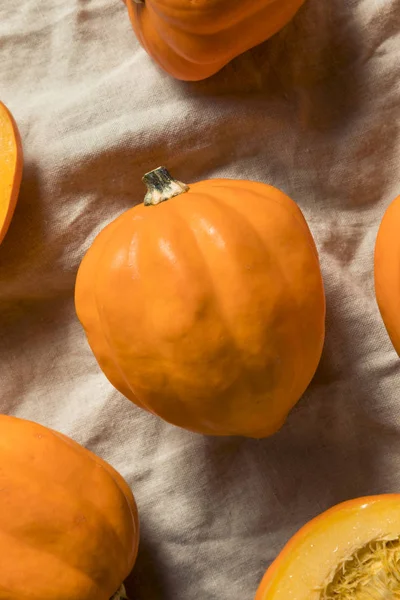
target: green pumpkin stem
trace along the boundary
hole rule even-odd
[[[145,184],[147,188],[147,192],[144,199],[144,206],[153,206],[189,191],[189,186],[173,178],[165,167],[160,167],[145,174],[142,180]]]

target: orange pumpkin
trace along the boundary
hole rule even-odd
[[[8,109],[0,101],[0,205],[0,243],[2,242],[9,228],[17,201],[22,176],[23,156],[21,140],[16,123]]]
[[[85,330],[91,347],[103,371],[116,388],[137,405],[178,426],[203,434],[265,437],[277,431],[310,382],[318,365],[324,340],[325,300],[317,253],[311,233],[298,206],[276,188],[256,182],[218,179],[187,185],[175,181],[162,166],[143,177],[149,188],[144,203],[129,210],[106,227],[97,237],[84,258],[78,272],[75,295],[77,314]]]
[[[138,517],[135,501],[129,487],[120,475],[107,463],[65,436],[35,423],[13,417],[0,415],[0,560],[1,568],[0,599],[28,598],[32,600],[106,600],[123,597],[121,584],[133,567],[137,552],[139,533]]]
[[[399,598],[400,589],[400,495],[394,494],[361,498],[342,503],[325,512],[307,524],[291,539],[265,574],[256,596],[256,600],[378,600]]]
[[[375,289],[377,301],[384,323],[397,354],[400,356],[400,238],[399,234],[400,228],[400,195],[390,204],[383,218],[378,232],[375,249],[375,262],[374,266],[375,280]]]
[[[268,39],[290,21],[305,0],[130,0],[126,0],[130,18],[139,41],[152,58],[167,72],[178,79],[195,81],[207,78],[218,71],[236,56]]]

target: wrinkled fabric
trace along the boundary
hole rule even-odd
[[[13,113],[19,125],[26,157],[20,198],[9,233],[0,248],[0,410],[58,429],[108,460],[130,483],[139,504],[142,533],[138,563],[127,587],[134,600],[252,600],[263,573],[288,538],[306,521],[337,502],[361,495],[400,490],[400,458],[399,363],[379,315],[373,288],[373,250],[378,225],[389,202],[400,192],[399,162],[400,50],[400,0],[307,0],[293,22],[268,42],[243,55],[207,81],[192,84],[176,81],[158,69],[137,43],[123,3],[118,0],[27,0],[22,3],[0,0],[0,98]],[[97,366],[74,311],[73,294],[77,267],[97,232],[127,208],[143,200],[142,173],[165,164],[178,179],[189,182],[218,177],[252,179],[273,184],[289,194],[302,208],[318,245],[327,294],[327,332],[324,352],[316,377],[279,434],[263,441],[204,437],[173,427],[137,408],[113,389]]]

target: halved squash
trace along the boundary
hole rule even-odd
[[[400,598],[400,494],[390,494],[360,498],[342,503],[321,514],[306,525],[290,540],[265,574],[256,596],[256,600],[392,600]]]
[[[375,292],[378,305],[384,324],[396,352],[400,357],[400,238],[399,234],[400,222],[400,195],[389,205],[384,215],[379,228],[376,240],[374,259]]]
[[[17,125],[13,117],[4,104],[0,102],[0,243],[2,242],[7,232],[12,219],[17,201],[22,176],[23,160],[23,154],[20,136]]]

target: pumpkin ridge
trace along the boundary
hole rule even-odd
[[[317,258],[319,260],[318,252],[314,241],[304,217],[299,206],[292,200],[293,207],[296,207],[297,211],[290,211],[285,201],[281,202],[273,197],[268,197],[268,202],[273,203],[288,212],[301,228],[304,233],[304,235]],[[234,185],[239,189],[244,189],[247,193],[247,189],[240,180],[231,180],[228,179],[224,180],[215,180],[219,182],[210,186],[217,189],[226,189],[227,193],[229,193],[229,186],[224,186],[221,182],[225,181],[228,182],[232,181],[238,186]],[[256,190],[252,190],[253,193],[259,197],[262,202],[266,203],[265,194],[264,196]],[[250,182],[262,186],[267,185],[271,190],[275,189],[272,186],[258,182]],[[285,200],[289,198],[289,197],[281,191],[281,193]],[[209,181],[213,183],[213,180]]]
[[[207,275],[207,279],[210,285],[211,291],[214,292],[214,297],[219,299],[216,286],[210,272],[210,267],[202,250],[199,244],[197,237],[193,228],[179,208],[182,207],[182,202],[174,203],[172,211],[177,215],[175,216],[183,221],[190,232],[193,241],[204,268],[204,271]],[[225,331],[229,338],[231,347],[232,345],[238,350],[230,328],[221,308],[221,304],[218,300],[217,307],[218,309],[217,316],[223,324]],[[202,198],[201,203],[204,204],[204,197],[208,197],[214,204],[215,198],[211,195],[202,192]],[[192,201],[193,200],[195,193],[194,191],[191,196]]]
[[[218,301],[219,315],[229,333],[229,337],[231,344],[235,349],[237,354],[237,363],[236,376],[227,388],[227,391],[234,386],[236,380],[240,377],[245,377],[251,380],[253,376],[250,365],[246,364],[245,355],[245,349],[240,347],[232,333],[232,328],[228,321],[223,315],[224,312],[222,308],[219,291],[213,279],[210,274],[210,283],[214,292],[214,296]],[[225,214],[229,211],[231,215],[235,215],[236,222],[242,225],[245,222],[248,229],[251,233],[253,237],[257,239],[260,249],[269,261],[268,253],[263,240],[254,227],[249,221],[245,221],[242,214],[233,206],[229,204],[223,199],[219,197],[215,198],[212,194],[202,191],[201,194],[201,203],[204,207],[204,199],[207,198],[214,205],[223,205],[223,211]],[[185,219],[185,221],[196,239],[196,242],[206,266],[207,273],[213,272],[206,257],[199,246],[194,230]],[[296,381],[294,377],[291,385],[290,392],[294,389]],[[227,188],[226,193],[230,195],[233,191]],[[236,435],[237,432],[231,431],[230,435]],[[192,185],[192,199],[195,192]],[[270,425],[262,429],[270,429]],[[260,372],[265,369],[257,368]],[[184,206],[181,201],[180,206]],[[240,277],[240,271],[237,276]]]
[[[105,472],[106,476],[111,477],[113,481],[120,491],[124,498],[128,507],[129,512],[131,516],[134,535],[136,542],[136,547],[132,549],[132,557],[127,558],[128,562],[127,567],[130,571],[132,567],[130,563],[135,560],[138,548],[140,529],[139,521],[136,517],[137,511],[137,505],[132,492],[130,499],[114,474],[119,475],[119,474],[110,464],[111,470],[109,470],[98,456],[89,450],[85,448],[89,454],[90,458]],[[55,436],[66,444],[73,450],[75,454],[78,454],[79,445],[77,449],[72,439],[65,436],[54,430],[49,429]],[[122,480],[125,481],[122,477],[121,475]]]
[[[269,39],[285,26],[296,14],[305,0],[228,0],[212,3],[201,0],[179,0],[162,3],[156,0],[148,0],[138,3],[138,0],[126,0],[129,16],[134,30],[142,46],[158,65],[175,78],[186,81],[199,81],[212,76],[237,56]]]
[[[188,227],[188,229],[192,235],[193,239],[202,261],[210,286],[215,298],[218,298],[217,307],[218,305],[218,311],[217,315],[218,317],[224,325],[225,330],[228,335],[230,341],[230,345],[235,347],[238,352],[241,352],[237,346],[235,340],[228,322],[223,314],[219,297],[217,293],[217,287],[215,286],[215,282],[211,275],[211,271],[210,266],[201,248],[197,237],[193,227],[189,224],[188,220],[184,217],[180,211],[177,211],[177,204],[174,206],[176,215],[178,213]],[[218,202],[212,195],[205,192],[202,192],[201,204],[204,205],[204,198],[208,198],[211,203],[215,204]],[[192,200],[195,193],[192,193]],[[178,205],[182,207],[182,204]]]
[[[190,198],[183,195],[175,197],[168,201],[169,212],[173,215],[173,219],[182,222],[187,228],[187,232],[189,233],[201,262],[205,274],[210,286],[210,290],[213,291],[214,287],[212,279],[209,273],[209,269],[204,257],[204,255],[190,226],[185,217],[179,209],[181,207],[186,203],[190,203],[193,198],[193,193]],[[174,386],[174,391],[177,399],[182,407],[181,411],[185,414],[190,414],[194,417],[193,411],[190,404],[185,403],[186,397],[183,397],[181,393]],[[206,427],[213,429],[211,423],[202,421]],[[217,317],[220,318],[221,322],[225,322],[218,309]],[[226,331],[229,335],[232,341],[232,337],[228,329]],[[212,296],[209,292],[207,296]]]
[[[273,202],[281,208],[285,212],[290,215],[292,222],[296,224],[297,228],[307,242],[315,257],[317,264],[317,268],[320,269],[319,265],[318,254],[315,255],[316,249],[315,245],[310,242],[311,235],[305,222],[301,222],[283,203],[279,203],[272,198],[265,199],[261,195],[252,190],[246,193],[253,195],[265,204],[268,202]],[[293,379],[289,392],[290,394],[295,389],[298,379],[304,368],[304,353],[300,352],[298,354],[302,363],[296,370],[297,377]],[[220,202],[229,206],[242,219],[246,218],[246,214],[243,214],[239,208],[240,204],[233,206],[229,205],[224,195],[219,200]],[[247,219],[245,220],[253,230],[253,235],[257,237],[260,241],[262,246],[264,247],[264,243],[255,226]],[[287,283],[289,281],[284,268],[280,267],[279,272],[283,280]],[[299,308],[300,305],[295,295],[291,294],[291,303]],[[285,285],[286,289],[290,291],[290,285]],[[281,255],[278,255],[278,260],[281,264]],[[307,331],[304,331],[304,337],[307,338]],[[304,231],[304,223],[307,227],[307,231]],[[229,193],[228,188],[226,193]],[[301,323],[302,327],[305,324]],[[318,363],[316,369],[318,368]],[[305,390],[301,393],[303,394]]]
[[[23,470],[25,467],[22,461],[14,456],[12,457],[14,468],[14,472],[18,473],[18,480],[27,481],[31,481],[35,473],[35,482],[40,482],[33,488],[28,488],[31,495],[36,498],[48,490],[48,486],[51,485],[53,490],[49,497],[54,497],[55,495],[59,502],[68,498],[69,504],[72,510],[79,512],[79,505],[82,505],[90,509],[86,512],[95,514],[97,523],[102,525],[102,530],[107,533],[110,539],[115,541],[117,546],[120,550],[120,560],[125,558],[126,553],[122,542],[117,533],[102,511],[86,497],[80,495],[79,501],[73,500],[72,494],[68,494],[66,489],[62,484],[52,481],[45,487],[39,484],[43,480],[42,471],[30,464],[29,475],[24,475]],[[73,563],[68,562],[68,557],[49,552],[48,553],[72,567],[72,569],[76,569]],[[0,524],[0,532],[11,537],[15,537],[13,533]],[[31,546],[29,542],[26,538],[20,538],[20,542],[24,541],[27,546]],[[0,448],[5,448],[7,453],[8,449],[2,443],[0,439]],[[59,534],[60,530],[55,529],[56,536],[62,538]],[[43,552],[47,551],[42,548]]]
[[[87,574],[80,570],[78,566],[75,566],[65,560],[52,552],[36,545],[29,543],[26,539],[16,538],[13,534],[6,532],[0,527],[0,538],[3,537],[7,539],[15,540],[18,546],[23,546],[36,555],[40,554],[51,558],[56,564],[59,563],[61,567],[60,571],[64,572],[68,568],[72,572],[76,573],[81,577],[83,581],[88,581],[92,587],[96,588],[98,592],[96,595],[100,598],[103,594],[103,590],[104,584],[100,584],[93,579]],[[23,595],[28,600],[32,600],[32,596],[29,592],[29,595]],[[8,541],[4,546],[10,548],[10,543]],[[2,584],[0,581],[0,593],[2,589]],[[18,595],[18,600],[21,598],[21,594]]]
[[[130,381],[127,377],[123,368],[120,362],[117,354],[114,349],[114,343],[111,337],[107,335],[104,325],[108,325],[108,321],[106,311],[100,311],[99,304],[97,299],[97,295],[95,295],[96,301],[96,307],[102,317],[99,321],[105,339],[112,355],[113,361],[118,371],[123,377],[132,393],[140,402],[146,410],[152,414],[156,414],[152,408],[151,409],[141,393],[134,390]],[[163,204],[159,204],[161,205],[157,205],[157,210],[163,209]],[[107,249],[104,246],[101,254],[103,255]],[[181,408],[186,412],[186,407],[184,406]],[[148,206],[146,210],[151,210]],[[168,201],[169,205],[172,199]]]
[[[177,207],[182,205],[182,203],[190,203],[190,198],[185,195],[181,195],[170,199],[170,200],[157,206],[155,210],[159,211],[164,210],[167,205],[169,212],[173,214],[172,220],[179,220],[186,225],[186,218],[178,212]],[[182,406],[181,413],[193,416],[193,412],[189,405],[185,406],[183,396],[176,387],[174,387],[175,399]],[[187,230],[194,242],[199,256],[202,259],[202,254],[195,239],[194,240],[189,228],[188,226]],[[211,424],[207,421],[206,426],[209,430],[210,434],[214,432]],[[206,273],[207,280],[210,281],[209,273]],[[160,227],[162,227],[162,222],[163,218],[160,218]],[[164,420],[168,421],[168,416],[163,416]],[[164,361],[170,359],[163,358]],[[171,386],[171,382],[169,382],[169,386]],[[204,265],[204,261],[202,260],[203,265]],[[148,207],[146,210],[150,210]]]
[[[231,212],[234,212],[240,220],[242,219],[246,219],[246,222],[253,235],[260,242],[260,247],[264,249],[265,254],[268,254],[263,240],[257,230],[254,226],[238,208],[237,206],[232,206],[226,201],[224,197],[219,198],[219,202],[230,208]],[[288,279],[285,273],[285,269],[279,267],[279,272],[283,280],[287,283]],[[258,197],[260,201],[266,203],[265,198],[263,198],[258,194],[251,191],[247,191],[248,195],[252,194],[256,197]],[[292,393],[296,383],[294,376],[288,392],[290,394]],[[297,300],[292,293],[291,298],[294,305],[298,306]],[[290,289],[290,286],[286,285],[286,289]],[[298,354],[304,359],[302,353]],[[298,369],[298,372],[302,370],[303,369]],[[229,189],[227,189],[227,193],[229,193]],[[304,365],[304,360],[302,364]]]
[[[158,17],[161,22],[161,17],[158,15],[156,15],[157,19],[153,19],[152,25],[160,39],[164,44],[168,46],[173,53],[178,57],[188,63],[188,66],[195,65],[203,66],[210,65],[208,66],[214,65],[221,64],[222,61],[220,59],[207,61],[197,61],[187,57],[175,47],[170,47],[168,42],[164,35],[164,28],[162,23],[158,23]],[[143,45],[149,53],[149,47],[146,42],[142,42]],[[158,57],[157,60],[162,67],[162,59]],[[204,37],[212,38],[210,37],[214,37],[211,34],[207,35],[206,33]],[[181,32],[184,34],[187,32],[183,31]],[[154,45],[151,50],[154,51]],[[150,18],[151,14],[146,17]],[[141,36],[142,41],[143,40],[143,36]]]
[[[154,215],[158,215],[160,211],[165,209],[166,203],[170,208],[173,200],[177,200],[181,196],[177,196],[165,202],[161,203],[152,209],[151,207],[146,207],[145,211],[153,211],[149,221],[154,223]],[[114,351],[114,342],[112,337],[106,336],[108,346],[113,352],[113,359],[118,367],[118,371],[125,376],[125,372],[119,361],[118,355]],[[157,414],[153,409],[149,407],[144,396],[139,392],[133,390],[132,385],[128,379],[126,384],[130,384],[128,388],[132,390],[134,395],[148,411],[153,414]],[[103,335],[106,335],[104,325],[108,325],[107,311],[102,311],[103,319],[101,319],[101,328],[103,332]],[[182,397],[175,388],[175,397],[179,400],[182,407],[181,412],[188,414],[188,410],[182,401]],[[102,250],[102,254],[107,251],[105,245]],[[96,297],[96,306],[98,307],[97,295]],[[168,383],[171,387],[171,382]],[[143,235],[143,231],[142,233],[139,235]]]
[[[120,226],[123,215],[119,215],[115,220],[107,224],[105,228],[96,235],[93,243],[98,245],[99,251],[95,253],[86,253],[78,270],[76,286],[75,287],[75,306],[78,317],[86,333],[87,341],[93,353],[98,341],[109,354],[110,350],[103,331],[96,299],[96,275],[106,242],[110,239],[112,232]],[[113,373],[111,382],[121,394],[128,398],[139,406],[145,408],[134,394],[112,360],[110,362],[119,379],[116,379]],[[86,323],[86,314],[93,312],[94,319],[99,329],[93,339],[90,333],[90,325]],[[85,282],[81,286],[80,281]]]
[[[147,6],[151,6],[153,11],[162,19],[171,24],[175,28],[187,33],[193,33],[206,36],[217,35],[242,22],[244,13],[249,17],[254,19],[256,14],[265,8],[262,4],[264,0],[252,0],[245,5],[244,0],[235,3],[231,1],[232,10],[230,6],[227,7],[225,1],[218,6],[212,6],[204,2],[202,6],[195,7],[192,3],[186,7],[181,7],[181,11],[185,11],[187,20],[190,19],[193,24],[193,28],[187,29],[180,24],[182,21],[178,18],[173,18],[164,11],[170,9],[169,5],[162,6],[161,2],[153,2],[150,0],[142,0]],[[202,32],[196,25],[198,22],[198,12],[205,13],[220,13],[216,15],[212,14],[206,16],[213,22],[212,32]],[[221,28],[215,29],[215,25],[220,19],[221,21]]]
[[[168,51],[174,54],[174,59],[180,63],[179,70],[183,73],[191,73],[193,65],[192,62],[184,58],[168,47],[167,43],[159,36],[159,40],[165,48],[161,48],[159,43],[149,43],[146,38],[143,32],[146,26],[141,14],[141,7],[132,0],[127,0],[128,13],[134,30],[140,43],[149,56],[152,56],[156,64],[165,71],[168,72],[168,68],[163,57],[163,52],[168,48]],[[200,76],[193,77],[188,75],[179,78],[186,80],[192,80],[196,81],[207,77],[218,72],[225,64],[222,60],[217,59],[213,62],[211,62],[207,65],[197,64],[198,69],[207,68],[207,73],[205,72]]]
[[[121,490],[130,488],[121,475],[115,474],[125,483],[118,486],[110,476],[114,468],[97,456],[95,461],[92,453],[61,433],[59,438],[52,429],[28,420],[0,414],[0,463],[0,544],[4,551],[1,563],[0,598],[28,600],[110,600],[135,563],[125,560],[130,548],[136,544],[131,515]],[[105,467],[99,470],[99,462]],[[133,497],[132,506],[136,506]]]
[[[225,65],[238,55],[243,53],[274,35],[282,26],[279,19],[275,15],[275,23],[268,35],[263,30],[258,33],[256,41],[254,37],[254,23],[262,23],[266,21],[265,14],[271,22],[271,5],[261,6],[257,12],[241,19],[235,24],[223,29],[217,33],[209,33],[199,34],[197,30],[189,33],[173,24],[166,22],[164,15],[159,13],[154,9],[155,5],[151,4],[144,9],[140,6],[137,12],[138,18],[141,19],[145,13],[149,23],[160,39],[175,55],[186,61],[193,66],[209,66],[217,64]],[[275,13],[279,15],[288,13],[285,6],[278,9],[275,5]],[[232,44],[232,40],[240,40],[240,52],[237,51],[236,45]],[[293,14],[300,8],[304,0],[298,0]],[[216,54],[219,59],[214,59]],[[190,47],[190,51],[186,50]]]
[[[96,310],[99,316],[98,320],[104,340],[108,347],[113,361],[114,366],[131,392],[134,398],[137,398],[139,401],[147,411],[154,414],[152,409],[147,405],[143,398],[138,395],[132,387],[131,383],[122,368],[109,335],[107,334],[104,326],[107,322],[107,319],[104,313],[100,308],[100,307],[96,292],[94,295],[95,300]],[[112,240],[108,240],[103,246],[102,251],[99,256],[97,261],[100,265],[102,256],[105,254],[107,246],[110,245]],[[97,281],[96,274],[99,270],[96,270],[94,283],[95,289],[97,286]],[[121,230],[123,224],[121,220],[120,225]],[[100,318],[101,315],[104,318]]]

